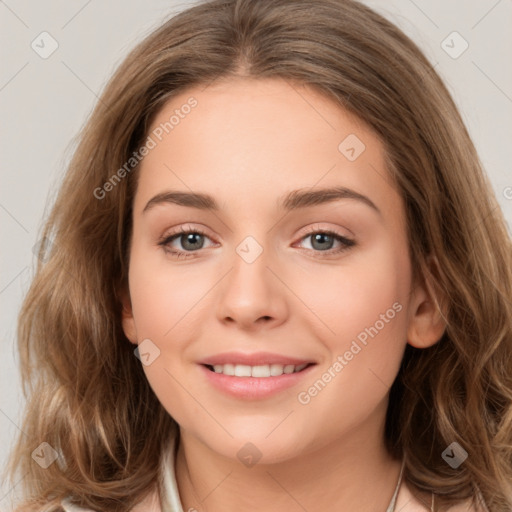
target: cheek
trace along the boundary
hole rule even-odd
[[[348,258],[337,268],[317,265],[314,270],[314,279],[301,277],[296,286],[298,296],[307,298],[304,302],[310,311],[316,314],[322,326],[331,349],[338,351],[345,351],[345,346],[360,335],[364,338],[365,329],[369,328],[377,323],[380,337],[393,339],[406,328],[406,303],[408,299],[410,275],[409,262],[389,243],[382,243],[370,251],[362,252]]]
[[[146,251],[133,249],[130,267],[130,290],[135,321],[139,338],[153,337],[161,343],[165,343],[169,339],[181,339],[176,334],[186,328],[189,334],[197,323],[192,320],[209,300],[208,294],[215,276],[209,277],[209,273],[192,272],[191,267],[174,263],[161,256],[156,257]]]
[[[201,417],[205,413],[183,388],[195,396],[196,392],[190,384],[190,376],[187,372],[187,364],[186,351],[190,340],[199,339],[201,322],[197,321],[197,315],[205,307],[209,300],[207,293],[211,286],[206,277],[201,279],[194,278],[183,266],[176,266],[171,272],[169,263],[162,258],[153,258],[152,264],[144,264],[150,259],[147,253],[132,251],[129,275],[133,313],[139,342],[150,339],[156,356],[151,359],[151,363],[143,366],[148,382],[163,406],[182,427],[193,426],[192,418]]]
[[[326,273],[324,277],[317,275],[316,286],[310,281],[301,292],[309,299],[308,304],[321,320],[321,338],[329,355],[318,372],[321,381],[310,382],[311,394],[305,386],[302,403],[310,401],[318,411],[334,401],[341,407],[333,414],[341,418],[348,409],[356,416],[364,414],[384,398],[396,376],[401,362],[406,341],[408,292],[409,288],[410,266],[406,259],[390,245],[383,244],[380,248],[356,260],[335,272]]]

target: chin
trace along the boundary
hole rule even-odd
[[[261,430],[253,429],[238,429],[228,430],[232,436],[221,434],[212,439],[211,433],[205,433],[207,437],[202,436],[202,442],[212,450],[225,457],[236,461],[250,467],[256,464],[274,464],[291,460],[303,453],[305,449],[303,435],[299,434],[300,429],[296,429],[296,435],[290,435],[290,431],[285,429],[281,432],[271,431],[280,421],[276,421],[271,429],[266,428]]]

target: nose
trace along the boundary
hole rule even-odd
[[[271,257],[270,251],[264,249],[254,261],[235,252],[233,259],[233,266],[221,283],[217,310],[219,320],[226,324],[233,324],[245,330],[256,330],[276,327],[285,321],[288,313],[288,306],[286,298],[287,289],[280,277],[279,267]]]

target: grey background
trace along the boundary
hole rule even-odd
[[[0,225],[2,243],[0,285],[0,469],[4,467],[7,454],[19,429],[23,401],[17,368],[18,360],[15,348],[16,317],[24,294],[29,286],[35,261],[32,249],[37,242],[42,220],[56,192],[74,147],[74,140],[90,113],[103,87],[115,68],[134,45],[164,20],[188,6],[190,2],[154,0],[146,1],[51,0],[47,1],[8,0],[0,2],[0,29],[2,65],[0,71],[1,156]],[[512,0],[434,0],[368,0],[364,2],[379,11],[399,26],[418,43],[448,86],[461,112],[489,175],[509,225],[512,226],[512,139]],[[42,46],[40,34],[46,30],[58,43],[58,49],[46,59],[41,58],[31,46],[32,41]],[[450,56],[441,45],[450,45],[452,54],[462,48],[462,40],[446,38],[456,30],[470,45],[457,59]],[[0,510],[8,510],[12,490],[2,483],[0,489]]]

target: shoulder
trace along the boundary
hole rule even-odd
[[[417,490],[412,491],[407,482],[403,482],[398,495],[397,498],[396,510],[400,510],[402,512],[430,512],[432,509],[432,495],[429,493],[422,493],[415,491]],[[471,498],[443,510],[446,512],[489,512],[487,507],[479,500],[480,505],[476,507]]]
[[[130,512],[161,512],[162,510],[159,494],[155,488],[151,493],[147,495],[145,499],[132,508]]]
[[[464,500],[465,501],[453,506],[449,508],[447,512],[489,512],[489,511],[483,500],[478,500],[478,505],[475,505],[471,499]]]
[[[161,512],[161,508],[159,496],[156,490],[154,490],[142,501],[132,508],[130,512]],[[61,501],[61,505],[64,511],[65,512],[100,512],[89,508],[80,507],[76,505],[71,502],[70,498],[67,498]]]
[[[96,512],[91,509],[80,507],[76,505],[75,505],[71,502],[70,498],[67,498],[61,501],[61,507],[63,508],[64,512]]]

